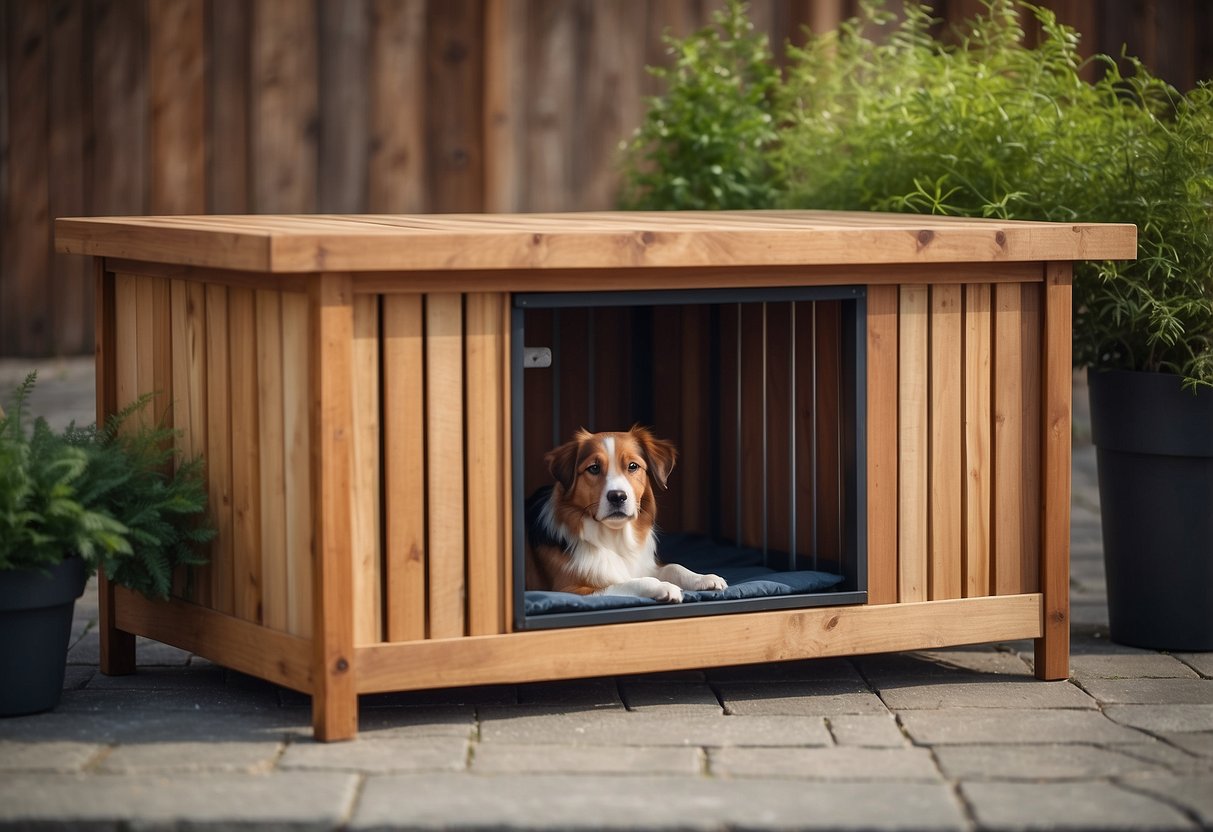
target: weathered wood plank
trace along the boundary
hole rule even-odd
[[[484,209],[491,212],[511,212],[524,210],[529,189],[526,184],[527,106],[526,66],[528,43],[526,32],[527,3],[515,0],[485,0],[484,61]]]

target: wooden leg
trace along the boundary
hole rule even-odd
[[[129,675],[136,670],[136,641],[134,635],[118,629],[116,625],[113,585],[103,576],[99,576],[99,585],[100,669],[103,674],[112,676]]]
[[[1042,635],[1035,643],[1035,674],[1039,679],[1056,680],[1068,678],[1070,617],[1069,606],[1069,542],[1071,483],[1071,407],[1072,377],[1071,346],[1072,268],[1070,263],[1051,263],[1046,266],[1044,315],[1042,437],[1042,539],[1040,581],[1044,597]]]
[[[314,603],[313,639],[314,653],[313,722],[315,738],[321,741],[352,739],[357,733],[357,697],[354,668],[354,641],[352,512],[353,505],[352,446],[353,303],[352,282],[348,274],[318,274],[310,277],[308,286],[312,341],[316,348],[312,354],[310,383],[313,435],[312,509],[316,538],[313,591]]]

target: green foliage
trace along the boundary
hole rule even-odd
[[[215,531],[199,521],[207,507],[200,460],[179,463],[174,471],[173,431],[165,427],[142,427],[130,422],[151,399],[145,396],[109,420],[104,428],[72,426],[58,435],[40,417],[26,433],[26,402],[37,378],[31,373],[13,395],[11,408],[0,419],[0,569],[48,567],[73,554],[82,557],[91,571],[99,568],[112,580],[155,599],[168,596],[175,567],[205,563],[198,547],[212,538]]]
[[[771,207],[775,194],[767,151],[776,138],[773,107],[778,78],[766,38],[755,34],[743,3],[734,0],[713,15],[713,25],[682,40],[664,36],[673,64],[670,68],[650,68],[651,73],[665,81],[666,95],[649,99],[646,117],[625,150],[625,206],[635,209],[737,209]]]
[[[1077,34],[1046,11],[1015,0],[987,0],[987,11],[959,29],[955,46],[935,40],[928,10],[908,2],[900,21],[876,2],[864,3],[861,15],[833,32],[810,35],[803,49],[789,48],[789,69],[774,98],[778,140],[760,144],[768,166],[752,163],[749,169],[765,171],[772,202],[785,207],[909,212],[1060,222],[1129,222],[1138,226],[1139,255],[1136,261],[1078,263],[1075,272],[1074,360],[1084,365],[1182,373],[1193,384],[1213,384],[1213,87],[1205,84],[1184,96],[1133,60],[1126,76],[1108,56],[1095,57],[1103,76],[1095,84],[1084,81]],[[714,37],[722,42],[698,47],[703,54],[750,55],[754,61],[768,61],[759,48],[736,49],[727,42],[731,31],[720,27],[694,38]],[[1026,47],[1021,19],[1034,17],[1042,29],[1037,47]],[[663,196],[661,158],[654,155],[648,194]],[[687,162],[680,160],[665,173],[670,182],[687,179]],[[679,208],[687,205],[669,197],[651,201],[648,207]],[[678,136],[696,129],[691,121],[666,130]],[[754,76],[759,68],[736,67],[733,72]]]

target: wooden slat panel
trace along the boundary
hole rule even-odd
[[[140,276],[135,278],[136,314],[136,392],[139,397],[156,393],[155,365],[156,351],[155,328],[155,286],[158,279]],[[155,424],[159,401],[152,400],[137,415],[138,424],[148,426]]]
[[[638,347],[636,342],[640,333],[636,331],[634,310],[620,307],[600,307],[589,311],[594,336],[593,343],[595,375],[596,384],[593,396],[594,410],[587,428],[593,431],[626,430],[638,417],[634,410],[634,384],[639,383],[634,370],[633,355]]]
[[[742,490],[739,481],[741,474],[739,436],[740,427],[738,413],[740,399],[738,389],[741,369],[738,357],[738,343],[740,335],[739,316],[739,304],[726,304],[718,307],[719,336],[716,347],[718,351],[720,366],[719,416],[720,426],[719,445],[720,449],[719,501],[715,508],[716,526],[709,530],[728,540],[741,544],[740,517],[737,508],[738,497]]]
[[[209,5],[209,27],[206,124],[208,211],[222,214],[247,214],[251,207],[249,112],[250,98],[251,6],[242,0],[213,0]]]
[[[194,455],[193,450],[194,436],[190,428],[189,418],[193,393],[189,384],[189,344],[187,284],[180,280],[163,280],[169,291],[169,312],[168,321],[171,343],[171,388],[174,394],[170,397],[171,423],[175,430],[174,448],[180,460],[190,460]],[[187,567],[178,567],[174,575],[172,596],[190,599],[189,592],[192,583]]]
[[[523,425],[525,457],[520,464],[524,465],[524,495],[530,495],[534,489],[553,482],[543,458],[545,453],[567,438],[554,436],[553,401],[555,373],[554,368],[526,368],[523,372],[525,426]],[[549,309],[527,310],[525,317],[526,347],[550,347],[555,352],[557,346],[553,338],[553,312]]]
[[[259,624],[262,620],[262,559],[260,517],[260,498],[261,494],[258,402],[257,343],[255,293],[252,289],[233,288],[229,290],[228,311],[231,397],[230,409],[233,533],[233,609],[236,616]]]
[[[965,287],[964,332],[964,389],[965,407],[964,440],[965,498],[964,523],[964,591],[967,598],[991,594],[991,478],[992,466],[991,429],[992,343],[991,293],[989,285],[973,284]]]
[[[1024,480],[1023,409],[1022,291],[1020,285],[997,285],[993,293],[994,385],[992,398],[993,416],[992,442],[994,447],[993,506],[994,588],[997,595],[1017,594],[1021,591],[1023,542],[1022,493]]]
[[[355,611],[355,644],[367,644],[382,640],[381,493],[380,485],[379,318],[379,298],[375,295],[358,295],[354,297],[353,322],[354,330],[353,357],[353,580]]]
[[[201,601],[221,612],[232,614],[234,610],[233,587],[233,531],[232,496],[230,386],[228,327],[228,290],[223,286],[207,285],[206,290],[206,420],[207,426],[205,451],[208,487],[208,506],[217,531],[210,548],[209,580],[211,597]]]
[[[764,489],[765,459],[763,442],[765,393],[763,312],[761,304],[748,303],[741,305],[741,370],[741,434],[740,441],[742,450],[740,483],[741,497],[741,544],[762,549],[764,545],[763,504],[769,496]]]
[[[307,295],[290,292],[281,295],[282,338],[283,421],[286,525],[285,532],[287,583],[287,630],[296,636],[311,636],[313,629],[313,519],[310,494],[312,489],[310,390],[309,368],[312,352]]]
[[[681,374],[678,383],[683,403],[680,434],[680,468],[678,491],[681,495],[683,530],[688,532],[707,533],[710,529],[708,501],[712,484],[717,478],[719,448],[710,444],[709,377],[709,358],[711,347],[708,306],[685,306],[680,310],[681,352]]]
[[[790,554],[795,547],[791,535],[791,509],[787,497],[792,491],[792,473],[790,435],[790,424],[793,417],[789,401],[790,385],[791,303],[765,303],[767,355],[766,388],[767,406],[766,420],[768,469],[767,474],[767,506],[768,544],[772,555],[768,563],[773,569],[790,569]]]
[[[129,275],[119,274],[114,277],[114,334],[115,347],[113,360],[115,393],[114,412],[121,410],[138,398],[139,391],[137,290],[139,278]]]
[[[388,641],[409,641],[424,638],[427,608],[425,523],[426,519],[424,345],[421,295],[390,295],[383,298],[383,320],[384,474],[386,546],[386,633]]]
[[[930,329],[930,541],[929,597],[932,601],[963,597],[963,550],[962,511],[964,479],[962,457],[962,419],[964,407],[962,383],[963,349],[962,333],[961,286],[934,286],[930,288],[931,300]]]
[[[476,294],[467,295],[465,317],[467,484],[467,553],[468,632],[471,636],[505,632],[503,610],[505,549],[508,544],[502,533],[503,524],[501,490],[503,486],[504,448],[509,437],[502,432],[505,389],[502,382],[503,354],[506,345],[502,312],[506,299],[503,294]]]
[[[368,91],[370,9],[368,0],[343,0],[339,3],[317,3],[317,22],[320,54],[319,69],[319,150],[318,205],[321,212],[354,214],[364,211],[367,203],[368,123],[370,95]]]
[[[308,0],[256,0],[252,7],[251,110],[252,159],[257,163],[251,166],[253,210],[259,212],[306,213],[315,210],[317,195],[317,139],[315,125],[318,114],[316,66],[317,62],[316,5]]]
[[[816,471],[817,443],[815,437],[815,423],[817,412],[815,377],[816,325],[816,301],[796,303],[795,362],[797,371],[796,390],[796,468],[795,498],[797,510],[798,568],[812,569],[817,566],[818,547],[817,542]]]
[[[202,284],[187,282],[185,286],[185,313],[184,317],[185,341],[185,369],[184,388],[189,390],[188,434],[191,438],[190,449],[192,457],[204,457],[207,451],[207,417],[208,411],[207,370],[206,289]],[[198,603],[209,604],[211,595],[210,567],[204,566],[193,568],[190,583],[190,599]]]
[[[352,738],[357,730],[358,712],[354,666],[355,630],[353,548],[354,487],[353,456],[353,351],[354,329],[353,296],[350,278],[344,274],[317,274],[308,277],[309,322],[315,344],[310,363],[310,407],[312,415],[312,514],[316,530],[313,661],[316,669],[313,687],[313,723],[316,739],[323,741]]]
[[[841,571],[843,544],[842,464],[840,443],[841,395],[841,303],[836,301],[819,301],[814,304],[816,312],[814,328],[815,338],[815,374],[816,438],[815,442],[816,502],[814,513],[816,520],[815,562],[823,569]]]
[[[152,387],[155,397],[149,404],[150,414],[157,424],[174,425],[173,405],[175,394],[173,382],[173,346],[170,292],[170,282],[162,279],[152,279]]]
[[[484,131],[484,208],[490,212],[510,212],[523,210],[528,191],[526,187],[526,110],[527,104],[526,65],[527,51],[526,24],[527,4],[513,0],[485,0],[484,63]]]
[[[870,604],[888,604],[897,602],[898,584],[898,529],[896,521],[899,504],[898,428],[899,404],[898,392],[899,307],[898,288],[890,287],[868,287],[867,298],[867,498],[868,598]]]
[[[565,194],[571,194],[573,173],[570,149],[570,122],[577,110],[575,83],[577,74],[576,29],[577,5],[558,0],[530,0],[528,16],[526,82],[529,93],[526,100],[527,135],[525,168],[529,190],[526,209],[536,211],[568,209]]]
[[[49,139],[48,143],[49,197],[49,217],[78,216],[86,213],[87,149],[90,139],[88,100],[91,78],[89,58],[85,45],[91,38],[87,28],[88,5],[77,0],[53,0],[49,5]],[[42,283],[50,302],[52,348],[56,354],[71,355],[87,353],[92,348],[93,296],[92,266],[86,258],[54,254],[51,260],[50,280]],[[33,244],[35,240],[5,239],[0,248]],[[20,278],[23,272],[5,274]],[[23,205],[20,212],[28,211],[31,206]],[[1,322],[0,331],[10,331]],[[0,182],[5,181],[4,173],[0,172]],[[0,299],[0,307],[6,307],[5,301]]]
[[[592,392],[589,385],[588,369],[591,364],[588,325],[588,311],[585,307],[553,310],[560,334],[553,345],[553,367],[556,373],[558,413],[558,442],[566,441],[580,428],[586,426],[590,420]]]
[[[1042,284],[1026,284],[1021,287],[1022,312],[1021,316],[1022,378],[1022,472],[1021,505],[1022,529],[1020,538],[1022,547],[1021,562],[1021,592],[1039,592],[1039,576],[1041,529],[1041,442],[1042,384],[1041,357],[1042,331]]]
[[[428,210],[425,133],[425,27],[427,0],[373,0],[370,38],[371,86],[369,105],[372,135],[368,174],[367,209],[375,213],[419,212]]]
[[[260,460],[260,546],[262,582],[262,620],[265,626],[281,631],[289,630],[289,573],[288,566],[285,456],[287,441],[284,424],[285,412],[283,366],[282,293],[258,290],[255,295],[256,327],[256,373],[258,381],[258,433]]]
[[[483,55],[479,48],[483,33],[482,4],[476,0],[442,0],[427,5],[427,32],[430,40],[427,67],[428,166],[431,209],[438,212],[483,210]]]
[[[928,588],[928,477],[929,467],[928,428],[928,348],[929,292],[927,286],[902,286],[900,292],[899,342],[900,346],[899,389],[899,480],[898,497],[899,602],[926,601]]]
[[[150,211],[156,214],[200,214],[206,211],[205,173],[206,169],[204,59],[205,6],[203,0],[151,0],[148,4],[148,75],[150,102]]]
[[[514,335],[512,327],[512,311],[509,293],[504,293],[500,311],[500,330],[503,334],[504,344],[500,355],[501,391],[510,391],[502,410],[502,467],[498,492],[501,516],[502,554],[503,632],[513,632],[514,610],[513,602],[514,590],[513,569],[516,557],[521,557],[522,553],[515,553],[513,517],[515,502],[513,493],[514,485],[514,469],[513,446],[514,428],[512,411],[513,375],[512,339]]]
[[[462,317],[462,296],[457,294],[430,294],[425,298],[426,368],[426,435],[429,631],[430,638],[458,637],[465,633],[465,521],[463,429],[464,425]]]
[[[1043,340],[1042,469],[1042,520],[1041,587],[1044,593],[1043,632],[1035,647],[1035,673],[1041,679],[1065,679],[1068,675],[1070,614],[1069,609],[1069,537],[1071,494],[1071,356],[1072,273],[1070,264],[1048,264],[1043,294]]]
[[[93,41],[97,46],[92,49],[92,132],[94,140],[89,200],[90,213],[101,215],[139,214],[146,211],[147,175],[148,91],[146,41],[147,29],[147,4],[114,0],[92,0],[90,6]]]
[[[686,409],[697,410],[693,401],[687,402],[682,395],[682,379],[685,373],[682,363],[681,310],[675,306],[659,306],[651,308],[651,354],[656,357],[644,371],[651,374],[652,414],[634,411],[625,421],[615,425],[604,426],[602,430],[626,430],[638,419],[650,423],[657,436],[674,442],[679,451],[679,464],[686,459],[680,429]],[[682,530],[684,526],[683,502],[678,498],[685,483],[685,472],[676,467],[670,483],[672,493],[658,491],[655,495],[658,508],[657,521],[661,528]],[[595,343],[591,348],[597,365],[599,349]],[[602,394],[610,396],[611,392],[598,385],[598,389]],[[634,365],[630,372],[637,373],[642,369]]]

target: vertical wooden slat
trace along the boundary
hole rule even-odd
[[[719,332],[716,344],[720,363],[719,392],[720,451],[719,456],[718,501],[714,508],[715,526],[708,530],[741,546],[742,539],[739,530],[740,519],[737,509],[740,473],[739,458],[738,381],[741,370],[738,359],[739,319],[739,305],[725,304],[716,309]]]
[[[173,381],[173,343],[170,296],[170,283],[167,279],[155,278],[152,284],[152,390],[154,397],[148,406],[150,417],[158,424],[173,425],[175,417],[173,405],[175,393]]]
[[[49,217],[80,216],[86,213],[87,152],[90,130],[87,92],[91,76],[86,45],[90,39],[87,29],[87,6],[77,0],[54,0],[50,3],[49,82]],[[93,296],[92,266],[86,257],[52,253],[50,280],[43,283],[51,299],[52,349],[58,354],[70,355],[86,353],[92,345]],[[0,173],[0,192],[8,192],[3,183],[4,177]],[[20,245],[20,240],[8,240],[7,245]],[[7,246],[0,242],[0,252]]]
[[[424,348],[421,295],[390,294],[383,297],[383,339],[384,485],[386,512],[386,634],[389,641],[410,641],[424,638],[427,606],[425,522],[426,518]]]
[[[6,10],[8,18],[6,30],[0,36],[4,38],[8,81],[8,160],[3,204],[3,224],[0,228],[4,241],[0,263],[0,354],[43,355],[50,350],[52,314],[49,294],[43,288],[50,264],[50,243],[47,75],[48,77],[47,4],[9,1]]]
[[[1035,674],[1042,679],[1065,679],[1068,675],[1070,614],[1069,609],[1069,537],[1071,494],[1071,365],[1072,266],[1068,263],[1053,263],[1046,266],[1043,305],[1043,371],[1041,420],[1042,538],[1040,587],[1044,595],[1043,636],[1035,642]]]
[[[791,332],[791,303],[766,303],[766,331],[767,353],[766,387],[767,407],[766,419],[768,468],[766,512],[768,529],[769,566],[779,569],[790,568],[790,558],[796,543],[791,539],[791,509],[787,497],[793,487],[790,438],[790,423],[793,417],[789,399],[791,391],[789,380],[791,357],[788,350]]]
[[[907,286],[900,288],[899,341],[900,345],[898,434],[899,440],[898,534],[899,564],[899,601],[904,602],[927,600],[928,560],[928,345],[929,293],[927,286]]]
[[[366,210],[367,186],[369,93],[368,89],[370,12],[368,0],[343,0],[339,3],[317,3],[319,48],[319,161],[318,206],[323,213],[358,213]]]
[[[1018,284],[1001,284],[994,287],[993,356],[994,360],[992,408],[993,419],[992,440],[994,450],[993,491],[993,518],[994,580],[995,595],[1016,594],[1023,591],[1022,570],[1023,543],[1022,496],[1024,473],[1023,448],[1023,370],[1021,288]]]
[[[136,329],[136,393],[139,397],[156,392],[155,383],[155,322],[154,289],[157,279],[143,276],[135,276],[136,319],[135,323]],[[155,424],[158,401],[149,401],[137,414],[138,424],[149,426]]]
[[[353,574],[353,393],[352,389],[354,325],[352,283],[349,274],[319,274],[308,277],[309,324],[317,347],[311,355],[310,390],[313,442],[312,506],[317,538],[314,584],[314,617],[313,726],[317,740],[328,741],[354,738],[358,721],[355,662],[355,620]]]
[[[175,428],[174,447],[178,460],[192,460],[194,436],[190,428],[190,416],[192,393],[189,383],[189,345],[187,283],[182,280],[166,280],[169,296],[169,312],[167,324],[171,342],[171,388],[173,392],[168,403],[171,408],[171,424]],[[191,584],[188,567],[178,567],[174,575],[172,595],[190,600],[188,590]]]
[[[960,286],[935,285],[931,287],[930,342],[930,493],[930,545],[929,596],[932,601],[962,597],[962,491],[964,483],[962,461],[962,418],[964,406],[962,395],[962,323]]]
[[[553,433],[552,400],[555,372],[554,368],[528,368],[523,370],[524,406],[525,423],[523,427],[525,459],[520,462],[524,467],[524,495],[529,495],[535,489],[552,481],[543,457],[554,446]],[[556,348],[553,338],[552,310],[528,310],[525,315],[526,346]],[[564,441],[565,436],[556,441]]]
[[[561,0],[531,0],[528,20],[526,81],[528,90],[526,164],[529,192],[524,209],[535,211],[570,209],[564,195],[571,192],[573,175],[569,145],[571,124],[576,108],[575,89],[577,58],[575,46],[577,5]]]
[[[379,299],[377,295],[356,295],[353,304],[353,450],[353,582],[355,605],[355,644],[367,644],[382,641],[382,596],[380,484],[379,319]]]
[[[129,215],[145,212],[147,204],[147,164],[148,104],[146,4],[106,0],[93,0],[90,8],[94,47],[92,51],[92,119],[94,139],[91,190],[88,205],[90,213],[98,215]]]
[[[679,458],[680,463],[686,458],[679,431],[685,410],[694,409],[694,402],[686,401],[681,394],[683,370],[681,351],[681,310],[674,306],[660,306],[652,308],[652,355],[664,357],[651,363],[653,412],[649,421],[658,436],[674,442],[684,452]],[[680,494],[685,483],[685,471],[676,467],[669,485],[674,493],[668,496],[660,493],[656,495],[658,507],[657,522],[662,528],[685,529],[682,501],[674,496]],[[634,414],[622,423],[603,425],[598,430],[627,430],[636,419]],[[596,343],[588,346],[597,365],[599,348]],[[600,395],[613,395],[599,385]],[[566,368],[576,374],[576,367]]]
[[[467,295],[465,317],[467,484],[467,553],[468,631],[470,635],[485,635],[503,632],[504,620],[502,604],[504,595],[503,550],[507,541],[502,535],[501,499],[503,455],[507,437],[502,431],[503,417],[502,351],[504,344],[502,325],[502,307],[506,296],[494,293],[475,293]]]
[[[678,381],[682,401],[681,442],[679,464],[682,468],[679,481],[682,507],[683,531],[705,533],[709,531],[708,483],[717,476],[714,466],[718,463],[709,442],[709,395],[708,354],[710,349],[709,310],[705,305],[681,307],[681,375]]]
[[[589,387],[590,345],[587,338],[589,313],[585,308],[557,309],[555,313],[559,322],[559,337],[553,345],[554,357],[559,395],[559,409],[558,428],[560,441],[564,441],[580,428],[586,426],[590,420],[590,404],[591,392]]]
[[[817,389],[815,385],[815,362],[816,344],[815,325],[817,304],[814,300],[796,303],[796,320],[794,358],[797,371],[796,396],[796,457],[797,476],[794,484],[797,513],[797,538],[798,568],[812,569],[818,566],[816,484],[817,444],[815,436],[815,421],[817,414]]]
[[[1039,592],[1039,577],[1041,526],[1040,510],[1041,498],[1041,401],[1042,382],[1041,359],[1042,329],[1042,283],[1028,283],[1021,286],[1022,410],[1022,475],[1020,495],[1022,524],[1020,537],[1022,549],[1020,557],[1021,592]]]
[[[233,607],[236,615],[246,620],[260,623],[262,619],[262,564],[260,514],[260,470],[256,314],[254,289],[229,288],[229,342],[231,397],[230,404],[233,532],[232,541]]]
[[[118,330],[120,305],[117,295],[118,278],[103,269],[101,258],[94,258],[96,303],[95,312],[96,423],[101,426],[120,408],[118,389]],[[105,675],[126,675],[134,672],[136,664],[135,636],[117,629],[114,588],[103,573],[98,575],[99,595],[99,668]]]
[[[308,0],[256,0],[252,7],[251,112],[252,159],[256,161],[251,170],[254,211],[274,213],[307,213],[315,210],[317,195],[317,142],[315,121],[318,117],[317,82],[316,5]]]
[[[233,542],[230,391],[228,325],[228,296],[226,287],[212,284],[206,286],[206,402],[207,406],[206,459],[209,510],[216,527],[216,536],[211,543],[210,562],[207,571],[211,594],[209,601],[211,607],[221,612],[233,613]]]
[[[526,114],[527,101],[526,70],[527,43],[526,34],[526,3],[518,0],[485,0],[484,64],[484,209],[490,212],[515,212],[523,210],[527,190],[525,186]]]
[[[113,328],[114,356],[112,360],[115,391],[114,412],[121,410],[138,398],[139,374],[137,339],[138,335],[137,295],[138,278],[132,275],[118,274],[113,279]]]
[[[874,286],[868,288],[866,303],[867,307],[867,499],[868,601],[872,604],[896,603],[898,590],[898,490],[899,478],[897,428],[899,415],[898,366],[899,333],[898,322],[899,299],[897,286]]]
[[[260,547],[262,582],[262,620],[265,626],[287,632],[289,625],[289,572],[288,567],[285,456],[286,452],[282,317],[280,292],[261,290],[255,293],[256,331],[256,374],[258,381],[258,439],[260,459]]]
[[[843,546],[842,464],[840,442],[841,426],[840,387],[841,373],[841,304],[837,301],[817,301],[814,328],[815,424],[816,430],[814,460],[816,479],[816,501],[814,512],[816,522],[815,561],[819,567],[829,570],[841,569]]]
[[[754,303],[741,304],[741,443],[742,451],[740,484],[741,492],[741,541],[743,545],[762,548],[764,544],[763,502],[771,496],[764,491],[764,469],[765,457],[763,444],[765,383],[763,364],[764,342],[762,305]]]
[[[209,7],[209,24],[206,134],[208,206],[210,213],[242,214],[250,211],[250,56],[251,9],[246,0],[211,0]]]
[[[203,457],[207,451],[207,416],[208,410],[207,375],[206,288],[202,283],[189,282],[185,287],[185,316],[184,323],[186,375],[184,385],[189,392],[188,433],[191,438],[190,447],[191,457]],[[190,598],[198,603],[209,604],[211,596],[210,569],[205,566],[192,569]]]
[[[287,629],[293,634],[306,637],[312,635],[313,603],[313,556],[314,544],[311,497],[313,474],[311,456],[312,432],[309,398],[309,369],[313,351],[310,326],[308,296],[302,293],[284,292],[281,297],[283,422],[286,526],[285,531],[287,581]]]
[[[991,417],[991,287],[987,284],[965,285],[964,334],[964,387],[965,409],[964,436],[965,501],[964,508],[964,592],[966,597],[985,596],[991,594],[991,482],[992,454],[990,433]]]
[[[450,293],[427,294],[425,301],[425,359],[426,441],[429,631],[430,638],[458,637],[465,634],[465,497],[463,433],[464,429],[462,295]]]
[[[425,86],[426,0],[372,0],[372,21],[369,46],[371,66],[370,116],[371,122],[371,147],[368,172],[367,207],[370,212],[401,213],[422,212],[428,209],[426,171],[425,120]]]
[[[473,0],[444,0],[427,5],[428,53],[427,65],[428,123],[427,154],[432,210],[440,212],[473,212],[483,210],[483,55],[481,49],[483,34],[482,4]]]
[[[148,77],[150,101],[150,209],[153,214],[198,214],[206,211],[206,189],[204,51],[204,0],[151,0],[148,4]]]
[[[502,551],[501,581],[502,601],[502,632],[512,632],[514,617],[513,597],[514,593],[513,568],[516,556],[521,557],[521,553],[515,553],[514,545],[513,514],[515,502],[513,494],[514,478],[512,403],[514,389],[512,385],[512,310],[509,295],[505,293],[500,304],[500,328],[502,343],[499,354],[501,389],[504,397],[501,417],[502,455],[502,468],[499,474],[498,497],[500,504]]]

